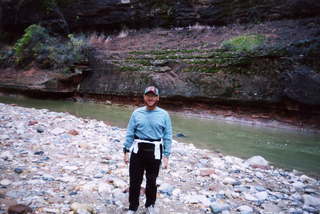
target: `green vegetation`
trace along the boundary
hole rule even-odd
[[[16,61],[18,64],[26,60],[34,55],[36,51],[42,47],[43,43],[45,43],[47,38],[49,38],[49,35],[45,28],[42,27],[38,25],[32,25],[25,29],[25,33],[16,43],[13,48],[14,52],[15,50]]]
[[[171,49],[167,50],[159,50],[141,51],[135,51],[129,52],[129,54],[140,55],[164,55],[171,54],[188,53],[205,53],[209,52],[209,50],[193,49]]]
[[[41,68],[48,69],[58,69],[63,71],[67,71],[72,70],[72,67],[76,64],[87,64],[88,57],[87,53],[88,47],[84,37],[79,37],[77,38],[72,35],[69,35],[69,40],[64,39],[51,36],[46,29],[38,25],[31,25],[25,30],[25,34],[16,42],[13,49],[14,51],[15,63],[20,66],[25,66],[31,63],[34,63]]]
[[[142,69],[142,67],[136,66],[121,66],[120,69],[122,71],[138,71]]]
[[[246,52],[251,51],[263,45],[265,38],[263,35],[246,35],[242,36],[239,36],[223,42],[222,45],[223,48],[229,50],[239,52]]]

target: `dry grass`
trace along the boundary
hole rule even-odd
[[[124,38],[128,36],[129,32],[130,31],[124,30],[122,30],[117,37],[118,38]]]
[[[112,39],[108,36],[107,36],[100,34],[100,35],[96,33],[91,33],[93,34],[89,35],[88,39],[88,43],[90,46],[97,47],[103,47],[107,46],[108,42]]]
[[[197,24],[188,27],[189,30],[193,30],[200,31],[207,29],[211,29],[215,27],[205,26],[207,25],[200,25],[199,23],[195,23]]]

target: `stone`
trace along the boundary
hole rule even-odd
[[[267,202],[269,201],[265,202],[262,204],[263,210],[264,208],[265,213],[279,213],[281,212],[281,208],[277,205],[271,202]]]
[[[320,197],[313,196],[305,194],[301,197],[303,197],[304,205],[305,206],[311,206],[320,208]]]
[[[217,214],[230,209],[230,206],[228,204],[221,202],[215,202],[211,204],[210,207],[211,211],[213,214]]]
[[[44,128],[40,127],[37,127],[36,130],[38,133],[43,133],[44,132]]]
[[[299,179],[301,182],[308,183],[315,183],[316,181],[316,179],[309,177],[305,175],[301,175]]]
[[[43,155],[44,153],[44,151],[38,151],[34,152],[34,155]]]
[[[200,169],[200,176],[209,176],[215,173],[216,172],[212,169]]]
[[[268,192],[266,191],[261,191],[263,192],[259,192],[255,194],[255,196],[259,201],[263,201],[267,199],[268,197]]]
[[[238,182],[236,180],[230,177],[226,177],[225,179],[224,177],[223,184],[227,184],[232,185],[236,184]]]
[[[303,210],[299,208],[290,208],[288,211],[289,214],[304,214]]]
[[[264,178],[264,176],[261,172],[257,172],[256,171],[255,176],[260,179]]]
[[[299,189],[303,189],[305,186],[306,185],[301,182],[297,181],[298,182],[294,182],[292,185],[294,188]]]
[[[4,179],[0,181],[0,185],[4,187],[5,187],[9,186],[12,182],[12,181],[8,179]]]
[[[0,156],[0,158],[6,161],[10,161],[13,160],[13,155],[8,151],[4,151],[6,152],[2,152]]]
[[[116,187],[121,188],[125,188],[128,184],[122,180],[117,178],[116,178],[112,180],[112,184]]]
[[[69,134],[74,136],[79,135],[79,132],[75,130],[72,130],[68,131],[68,133]]]
[[[75,214],[94,214],[96,213],[92,206],[88,204],[82,204],[77,202],[73,202],[75,203],[72,203],[70,207],[73,212],[74,210]]]
[[[33,120],[28,122],[28,126],[32,126],[39,123],[38,122],[38,121]]]
[[[58,128],[54,128],[54,129],[50,131],[53,135],[60,135],[64,133],[66,131],[64,129],[57,127]]]
[[[15,168],[14,171],[15,173],[20,174],[23,172],[23,169],[19,168]]]
[[[253,208],[250,207],[246,205],[242,205],[242,206],[237,207],[237,210],[242,214],[251,214],[253,212]]]
[[[162,183],[164,184],[161,184],[159,188],[158,187],[159,192],[168,196],[172,196],[174,189],[175,188],[171,185],[167,183]]]
[[[8,214],[25,214],[32,213],[33,211],[30,207],[22,204],[15,204],[17,205],[13,205],[8,208]]]
[[[261,156],[254,156],[245,161],[245,163],[249,165],[250,166],[260,166],[265,167],[269,165],[268,161],[267,161]]]
[[[178,133],[177,132],[176,137],[182,138],[187,137],[182,133]]]
[[[244,193],[244,196],[246,200],[250,201],[254,201],[254,202],[259,200],[254,196],[248,193]]]

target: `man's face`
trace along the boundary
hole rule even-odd
[[[147,106],[147,107],[152,108],[156,107],[157,103],[159,100],[159,96],[156,95],[152,93],[148,93],[144,95],[144,101]]]

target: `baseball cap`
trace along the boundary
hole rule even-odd
[[[150,86],[146,88],[144,92],[144,94],[150,93],[150,92],[156,95],[157,96],[159,96],[159,92],[157,88],[153,86]]]

